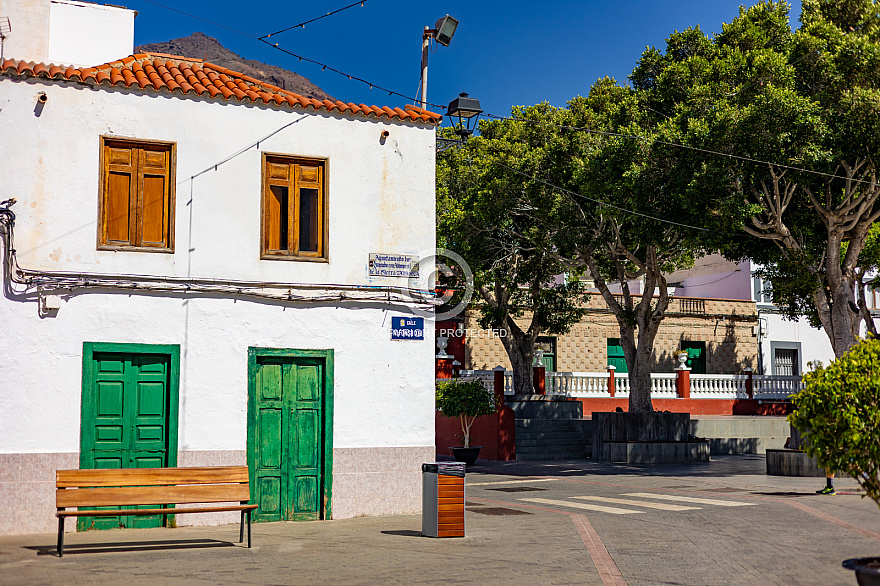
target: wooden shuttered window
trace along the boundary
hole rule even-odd
[[[275,258],[324,259],[326,247],[325,227],[324,162],[264,155],[263,173],[262,234],[262,258]]]
[[[103,139],[102,156],[103,172],[100,201],[99,246],[106,249],[134,249],[173,252],[174,190],[174,145],[166,143],[152,143],[123,140]]]

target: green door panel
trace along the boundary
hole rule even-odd
[[[282,465],[282,433],[285,416],[283,406],[283,376],[281,363],[273,362],[261,364],[257,374],[257,422],[255,450],[256,454],[254,470],[256,493],[252,495],[253,499],[259,506],[253,515],[253,521],[280,521],[283,517],[283,508],[282,499],[285,476]]]
[[[615,374],[628,373],[628,370],[623,349],[620,344],[620,340],[616,338],[609,338],[607,341],[607,352],[608,364],[615,367]]]
[[[80,468],[150,468],[176,465],[176,409],[179,347],[86,343],[84,349]],[[79,530],[127,527],[155,527],[163,525],[164,516],[80,517],[77,525]],[[165,352],[142,352],[157,349],[173,351]],[[117,348],[124,351],[103,351]]]
[[[259,505],[253,516],[254,521],[313,520],[329,517],[330,464],[330,448],[327,439],[329,431],[327,405],[332,396],[326,392],[332,385],[324,357],[302,356],[306,351],[290,351],[294,356],[282,351],[269,351],[267,356],[258,355],[259,349],[251,348],[249,360],[249,414],[248,457],[251,468],[252,500]]]
[[[681,346],[683,351],[687,351],[688,359],[685,364],[691,369],[691,374],[706,374],[706,342],[682,341]]]

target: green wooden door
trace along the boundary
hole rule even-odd
[[[691,370],[691,374],[706,374],[706,342],[682,341],[681,344],[682,350],[687,352],[688,356],[686,364]]]
[[[543,364],[545,368],[545,372],[556,372],[556,343],[557,341],[555,337],[539,337],[536,341],[536,346],[542,351],[541,364]]]
[[[608,365],[614,365],[616,374],[628,373],[628,370],[622,346],[620,344],[620,340],[616,338],[609,338],[607,341],[607,351]]]
[[[171,395],[170,390],[171,356],[166,354],[111,352],[94,352],[84,380],[81,468],[148,468],[169,466],[169,437],[172,433],[170,411]],[[121,516],[109,517],[81,518],[78,523],[79,530],[127,527],[157,527],[163,524],[163,516]]]
[[[323,363],[318,359],[275,357],[261,357],[256,360],[255,389],[252,411],[254,415],[249,444],[253,478],[252,499],[258,505],[253,521],[318,520],[321,515],[323,436],[322,414],[325,377]]]

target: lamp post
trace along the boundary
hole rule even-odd
[[[462,141],[466,141],[476,128],[476,122],[482,110],[478,99],[469,97],[467,93],[460,93],[458,97],[448,104],[446,115],[453,125],[454,131],[461,139]]]
[[[459,21],[448,14],[437,21],[434,28],[425,27],[423,33],[422,48],[421,71],[421,108],[426,109],[427,79],[427,71],[429,47],[432,38],[442,45],[448,47],[459,23]]]

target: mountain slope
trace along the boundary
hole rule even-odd
[[[310,98],[321,100],[326,99],[335,100],[308,79],[290,71],[277,66],[265,64],[255,60],[245,59],[222,46],[219,41],[197,31],[190,36],[171,40],[167,42],[145,44],[135,48],[135,52],[155,52],[205,60],[209,62],[252,77]]]

